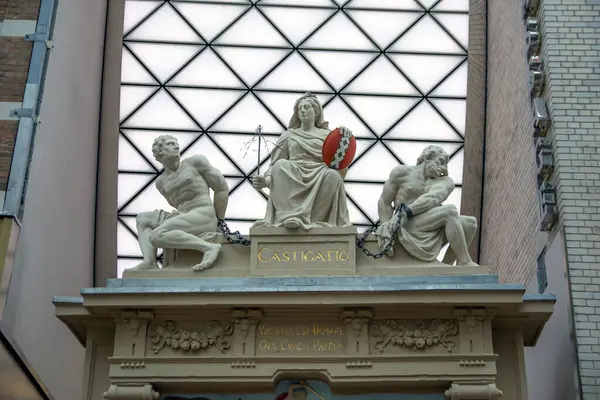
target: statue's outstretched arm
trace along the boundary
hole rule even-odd
[[[214,192],[214,207],[217,218],[224,219],[228,203],[228,195],[229,189],[226,181],[222,173],[209,162],[207,158],[201,155],[196,155],[190,158],[192,164],[204,178],[208,185]]]

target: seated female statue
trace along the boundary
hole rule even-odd
[[[329,168],[322,159],[322,145],[330,130],[324,118],[321,104],[313,94],[307,93],[296,101],[293,114],[287,130],[281,134],[271,153],[271,165],[264,175],[251,178],[256,189],[269,188],[269,198],[265,218],[256,222],[253,226],[285,227],[289,229],[303,228],[307,230],[313,227],[331,227],[350,226],[343,178],[348,170],[337,170]],[[346,127],[340,127],[341,133],[350,132]]]

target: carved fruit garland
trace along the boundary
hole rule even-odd
[[[222,353],[232,345],[227,337],[233,334],[233,325],[224,325],[217,321],[211,322],[205,330],[197,331],[188,331],[183,329],[180,325],[175,325],[172,321],[168,321],[160,325],[151,327],[148,334],[148,337],[152,343],[151,347],[152,351],[156,354],[166,346],[176,350],[180,350],[186,352],[194,352],[205,351],[212,347],[214,347]]]
[[[438,318],[427,323],[421,320],[407,322],[402,324],[394,320],[390,320],[377,324],[373,324],[371,328],[371,336],[376,339],[374,345],[374,349],[381,353],[386,346],[391,345],[414,350],[421,350],[435,347],[439,345],[444,346],[450,353],[457,344],[447,338],[458,334],[458,327],[456,323],[452,321],[443,321]]]

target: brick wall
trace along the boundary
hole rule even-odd
[[[3,34],[0,38],[0,102],[22,102],[31,55],[32,43],[24,41],[23,36],[7,36]],[[12,120],[7,120],[5,115],[0,121],[0,191],[6,190],[12,154],[18,123]],[[31,20],[37,20],[40,0],[0,0],[0,21]]]
[[[527,63],[522,0],[488,1],[488,88],[486,141],[483,202],[481,229],[481,246],[480,263],[491,267],[494,273],[499,274],[501,281],[511,283],[527,283],[535,272],[536,235],[539,230],[539,207],[537,197],[534,154],[532,132],[533,121],[527,87]]]
[[[580,376],[584,400],[600,398],[600,163],[600,0],[544,0],[538,14],[541,19],[543,43],[542,56],[546,72],[546,88],[544,93],[553,122],[549,134],[552,140],[555,169],[553,178],[560,213],[559,222],[564,227],[570,286],[575,324]]]
[[[485,119],[485,97],[486,83],[485,79],[486,59],[485,47],[486,33],[486,0],[469,0],[469,30],[467,100],[467,114],[466,119],[463,176],[463,183],[461,201],[461,214],[475,216],[479,222],[481,218],[481,205],[483,168],[483,147]],[[474,260],[478,259],[479,234],[470,245],[470,252]]]

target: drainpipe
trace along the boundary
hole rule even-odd
[[[28,75],[22,103],[22,108],[11,111],[11,116],[19,118],[18,126],[2,214],[8,215],[22,219],[24,201],[28,178],[29,166],[33,149],[33,143],[37,125],[40,123],[38,115],[42,94],[49,52],[52,47],[52,34],[56,8],[58,0],[41,0],[37,24],[35,32],[25,36],[25,40],[33,43]]]

